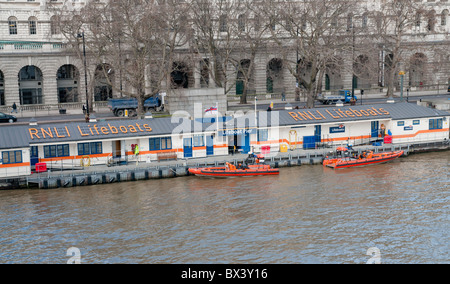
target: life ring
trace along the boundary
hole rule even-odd
[[[88,155],[84,155],[84,157],[83,155],[80,161],[80,166],[85,167],[89,167],[91,164],[91,160],[89,156]]]

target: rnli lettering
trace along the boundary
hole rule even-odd
[[[64,128],[59,127],[37,128],[29,128],[29,130],[30,138],[34,140],[35,139],[57,138],[61,138],[70,137],[70,133],[67,127],[68,126],[62,127]]]
[[[152,128],[147,124],[142,124],[138,123],[118,126],[118,127],[109,124],[102,126],[98,126],[97,124],[77,125],[74,131],[79,133],[82,137],[97,136],[107,135],[114,134],[126,134],[144,132],[152,132]],[[62,138],[70,137],[71,134],[67,126],[63,127],[29,128],[29,135],[32,140],[39,139]]]
[[[147,124],[141,124],[137,123],[128,125],[122,125],[117,127],[113,126],[108,123],[107,126],[103,126],[99,127],[97,124],[91,125],[89,124],[82,129],[78,124],[77,128],[81,136],[92,136],[114,134],[125,134],[143,132],[151,132],[152,128]]]
[[[292,111],[288,114],[296,121],[321,120],[327,119],[324,114],[326,114],[333,119],[350,118],[363,117],[367,117],[383,115],[389,115],[390,113],[382,108],[376,108],[372,107],[367,109],[356,110],[351,108],[341,109],[340,108],[336,109],[330,109],[309,111]]]

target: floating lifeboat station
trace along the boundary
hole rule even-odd
[[[406,144],[413,145],[428,142],[439,142],[448,143],[450,113],[444,111],[408,103],[387,103],[370,105],[322,107],[310,109],[296,109],[262,112],[250,112],[241,116],[232,116],[204,118],[156,118],[135,120],[131,119],[50,124],[10,125],[0,127],[0,179],[31,177],[48,169],[57,169],[64,170],[78,168],[78,173],[83,174],[83,168],[99,166],[115,166],[130,163],[154,165],[166,160],[187,161],[193,159],[219,156],[226,160],[231,160],[234,153],[260,153],[271,156],[298,150],[312,150],[320,148],[331,148],[344,145],[369,145],[373,146]]]

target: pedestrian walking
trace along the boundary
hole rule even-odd
[[[281,99],[282,101],[286,101],[286,97],[284,91],[283,91],[281,95]]]
[[[12,106],[12,110],[11,113],[15,112],[16,114],[17,112],[17,106],[15,102],[14,102]]]
[[[84,103],[82,106],[83,114],[86,114],[86,107]]]

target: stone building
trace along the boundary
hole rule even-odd
[[[85,87],[83,60],[66,51],[64,38],[52,22],[52,13],[47,4],[47,0],[0,0],[0,110],[4,110],[15,102],[23,107],[31,107],[56,106],[61,103],[68,104],[80,104],[85,100],[84,91]],[[417,88],[431,89],[442,88],[450,82],[450,2],[446,0],[422,0],[428,10],[417,15],[415,27],[404,38],[405,44],[415,48],[409,48],[399,68],[405,71],[405,84],[412,89]],[[338,64],[328,67],[323,77],[323,91],[331,91],[346,88],[365,89],[366,93],[383,91],[385,84],[384,66],[389,63],[389,55],[380,50],[371,54],[360,53],[350,55],[356,60],[348,60],[348,54],[342,56],[342,61]],[[252,75],[249,81],[248,94],[282,93],[294,94],[296,79],[285,66],[276,49],[270,50],[266,49],[256,54]],[[173,72],[172,79],[179,89],[188,89],[192,90],[204,88],[216,88],[215,83],[204,74],[204,62],[192,65],[181,59],[175,64],[187,66],[181,71]],[[101,72],[94,72],[103,64],[109,64],[113,67],[114,63],[89,64],[87,68],[96,76],[93,89],[95,101],[104,101],[112,97],[120,96],[119,92],[113,90],[107,83]],[[372,20],[370,10],[376,11],[382,1],[366,1],[371,4],[364,8],[362,13],[353,12],[348,15],[347,23],[363,28]],[[227,90],[228,94],[242,94],[242,74],[232,69],[226,71],[229,78],[235,79]],[[351,71],[362,67],[369,60],[376,60],[375,69],[371,74],[355,76]],[[84,0],[72,1],[51,0],[52,4],[69,5],[75,10],[85,4]],[[241,65],[249,64],[250,59],[242,54]],[[110,75],[116,82],[120,80],[119,75],[113,71]],[[294,58],[296,54],[289,55]]]

